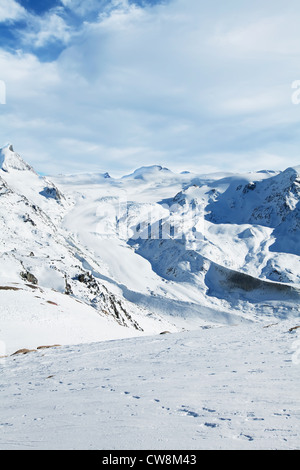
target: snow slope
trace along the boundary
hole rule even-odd
[[[0,360],[1,387],[0,392],[0,449],[71,449],[188,450],[299,450],[299,330],[288,331],[296,325],[288,320],[276,324],[262,325],[226,326],[170,335],[130,339],[36,351],[24,356],[14,356]]]
[[[46,342],[64,344],[102,340],[144,334],[144,330],[158,333],[163,330],[175,330],[174,326],[149,312],[136,306],[122,297],[116,289],[106,279],[97,280],[92,274],[93,269],[100,270],[90,254],[73,239],[61,226],[61,222],[73,205],[71,198],[66,196],[51,182],[47,178],[41,177],[14,152],[12,146],[8,145],[1,151],[0,192],[0,339],[9,351],[25,347],[36,347],[38,342]],[[41,308],[40,304],[54,298],[58,296],[58,307]],[[42,301],[37,300],[36,296],[42,296]]]
[[[92,307],[80,302],[76,301],[71,297],[52,290],[30,285],[24,286],[16,284],[0,287],[1,303],[1,321],[0,332],[3,350],[0,355],[12,354],[21,348],[32,349],[40,346],[57,344],[64,345],[114,339],[134,335],[134,330],[116,325],[112,319],[100,316]]]

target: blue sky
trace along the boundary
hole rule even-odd
[[[6,84],[6,105],[0,105],[0,146],[10,142],[39,171],[46,173],[68,173],[84,171],[109,171],[113,174],[122,174],[144,165],[161,164],[177,171],[190,170],[205,172],[280,169],[299,164],[300,134],[300,106],[292,103],[292,83],[300,78],[300,31],[298,25],[300,5],[298,0],[282,1],[210,0],[167,0],[163,1],[145,0],[43,0],[0,0],[0,80]]]

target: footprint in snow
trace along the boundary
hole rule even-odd
[[[207,427],[214,428],[219,427],[219,425],[215,423],[212,423],[206,422],[203,424]]]
[[[196,418],[200,417],[200,415],[198,413],[188,409],[189,408],[184,407],[184,404],[179,411],[184,413],[188,416],[190,416]]]
[[[217,410],[207,408],[205,407],[201,408],[205,411],[209,412],[210,413],[215,413],[216,411]]]
[[[132,394],[128,391],[125,391],[121,393],[131,398],[136,399],[141,399],[141,397],[136,395],[130,395]]]
[[[241,433],[240,436],[247,439],[249,441],[253,441],[254,439],[252,436],[244,434]]]

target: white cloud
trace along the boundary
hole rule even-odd
[[[45,15],[41,17],[37,16],[31,16],[30,23],[30,27],[22,31],[22,39],[23,43],[31,45],[36,48],[43,47],[52,41],[60,41],[65,44],[67,44],[71,37],[71,29],[62,17],[54,11],[51,11]]]
[[[155,163],[185,169],[201,166],[228,170],[253,168],[254,163],[260,168],[283,165],[283,157],[273,158],[269,156],[288,154],[287,166],[297,163],[299,146],[298,127],[300,108],[291,104],[291,83],[299,78],[297,61],[295,60],[300,34],[294,25],[300,6],[292,0],[288,10],[283,0],[272,1],[272,18],[266,5],[256,0],[249,6],[235,0],[205,2],[201,0],[174,0],[169,3],[149,8],[140,8],[125,1],[111,3],[111,8],[102,15],[86,22],[74,34],[56,10],[43,18],[35,31],[27,31],[28,37],[36,46],[45,44],[54,38],[59,38],[68,45],[57,61],[50,64],[40,62],[32,55],[0,54],[1,79],[7,83],[7,105],[0,108],[0,123],[4,140],[13,141],[20,152],[43,171],[72,171],[72,167],[124,172],[135,167]],[[79,8],[81,2],[67,0],[70,7]],[[96,7],[91,1],[89,8]],[[284,13],[279,21],[279,12]]]
[[[11,21],[13,21],[21,19],[25,17],[26,17],[26,11],[19,3],[14,0],[1,0],[0,7],[0,22]]]
[[[66,7],[70,9],[74,13],[79,16],[85,17],[87,15],[94,12],[98,13],[98,14],[105,11],[108,12],[117,8],[122,8],[127,7],[128,3],[127,0],[83,0],[85,1],[79,0],[61,0],[61,3]]]

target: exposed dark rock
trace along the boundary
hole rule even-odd
[[[29,223],[33,226],[36,226],[36,223],[32,220],[28,214],[25,214],[23,217],[23,219],[25,223]]]
[[[47,198],[54,199],[59,202],[64,198],[61,192],[54,186],[50,187],[51,186],[46,186],[43,191],[40,192],[40,196],[41,195]]]
[[[67,277],[65,277],[65,294],[68,295],[72,295],[73,293],[72,288],[68,281],[67,282]]]
[[[31,273],[27,271],[25,272],[21,272],[20,275],[22,278],[24,280],[34,285],[37,285],[38,283],[38,281],[36,277]]]

